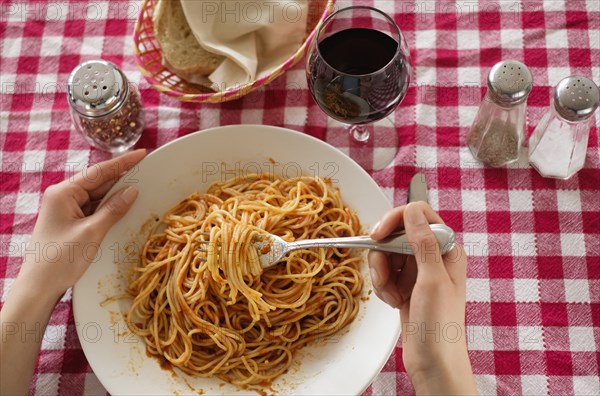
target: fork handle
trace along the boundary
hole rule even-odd
[[[288,244],[289,251],[298,249],[319,247],[338,248],[364,248],[368,249],[409,255],[413,255],[414,253],[405,231],[399,231],[391,234],[385,239],[377,241],[372,239],[368,236],[362,236],[318,239],[304,240],[292,242]],[[431,224],[430,227],[436,237],[442,255],[446,254],[452,250],[456,243],[456,239],[454,231],[449,226],[438,224]]]

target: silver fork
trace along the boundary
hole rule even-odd
[[[407,238],[405,231],[399,231],[391,234],[386,238],[382,240],[376,241],[367,236],[362,236],[300,240],[292,242],[287,242],[278,236],[271,234],[265,234],[263,239],[252,242],[258,253],[259,260],[262,268],[266,269],[273,266],[282,260],[285,255],[292,251],[300,249],[325,247],[323,248],[363,248],[374,250],[410,255],[414,254],[412,247]],[[431,224],[430,227],[437,239],[441,254],[446,254],[454,248],[456,241],[454,232],[449,226],[438,224]],[[210,241],[201,241],[202,244],[208,244]],[[207,252],[207,250],[200,248],[199,251]],[[204,257],[200,260],[206,260]]]

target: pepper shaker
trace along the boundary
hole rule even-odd
[[[598,88],[592,80],[581,76],[571,76],[561,80],[554,89],[553,101],[550,108],[545,114],[535,129],[529,141],[529,162],[544,177],[567,179],[580,170],[584,165],[592,117],[599,103],[600,95]]]
[[[100,149],[113,153],[120,153],[126,151],[138,141],[142,133],[144,125],[144,112],[138,91],[134,85],[130,83],[123,72],[112,63],[104,60],[93,60],[82,63],[73,70],[68,79],[67,90],[67,95],[71,116],[76,128],[90,144]]]
[[[467,143],[474,157],[480,161],[492,166],[499,167],[513,162],[518,159],[524,136],[526,125],[525,111],[527,98],[532,88],[533,82],[532,74],[524,64],[515,60],[505,60],[494,65],[490,71],[487,82],[488,89],[485,98],[480,106],[467,138]]]

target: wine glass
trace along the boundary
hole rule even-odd
[[[366,6],[353,6],[338,10],[328,17],[319,28],[308,55],[306,72],[309,89],[318,106],[329,116],[325,140],[337,148],[348,147],[348,155],[366,170],[377,170],[385,167],[393,160],[398,150],[398,134],[393,121],[388,117],[405,97],[410,81],[411,71],[410,52],[399,28],[392,18],[380,10]],[[374,151],[374,147],[388,149]]]

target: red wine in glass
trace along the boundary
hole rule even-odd
[[[314,98],[321,109],[331,117],[341,122],[349,124],[365,124],[385,117],[393,111],[405,95],[408,85],[406,60],[403,54],[398,54],[398,42],[388,35],[377,30],[364,28],[351,28],[337,32],[326,38],[318,44],[321,57],[316,56],[309,72],[309,85]]]
[[[335,121],[347,125],[340,127],[328,122],[325,140],[337,147],[348,146],[350,156],[366,169],[376,169],[384,167],[392,161],[398,149],[398,135],[396,126],[389,116],[405,97],[410,81],[411,72],[410,53],[407,44],[394,20],[380,10],[365,6],[354,6],[338,10],[327,18],[320,27],[308,55],[306,73],[309,90],[319,107]],[[379,159],[380,166],[375,166],[374,147],[385,148],[389,158]],[[379,143],[375,144],[374,135]],[[384,151],[378,150],[379,155]]]

